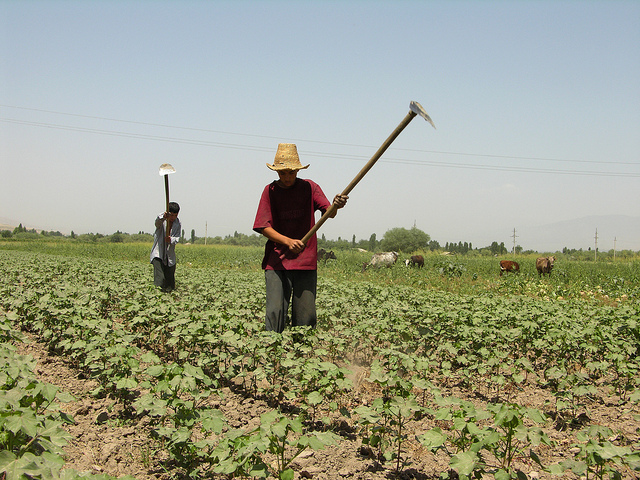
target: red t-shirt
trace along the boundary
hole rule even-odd
[[[281,234],[294,239],[302,239],[315,223],[315,211],[319,210],[324,213],[331,204],[317,184],[310,180],[297,178],[295,184],[289,188],[283,188],[277,185],[276,181],[266,186],[262,193],[253,227],[254,231],[261,233],[262,229],[271,227]],[[262,269],[273,270],[317,270],[317,238],[315,234],[308,241],[304,250],[298,255],[292,254],[286,246],[268,240],[265,246],[265,254],[262,264]]]

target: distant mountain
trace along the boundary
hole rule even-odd
[[[13,231],[16,227],[20,225],[21,222],[16,221],[5,217],[0,217],[0,230],[9,230]],[[28,229],[35,229],[39,231],[40,229],[30,225],[22,223],[22,226]]]
[[[18,224],[14,224],[15,222],[10,219],[6,218],[0,217],[0,230],[9,230],[13,231],[16,226],[18,226]]]
[[[11,231],[19,225],[22,224],[23,227],[29,230],[34,229],[38,231],[42,230],[42,229],[30,224],[22,222],[19,222],[11,218],[4,217],[0,217],[0,230],[11,230]]]
[[[534,227],[523,227],[516,230],[517,238],[516,244],[521,245],[524,250],[535,250],[541,252],[551,252],[560,251],[565,247],[573,249],[593,250],[595,246],[596,229],[598,238],[597,243],[599,251],[619,250],[627,250],[640,251],[640,217],[621,215],[607,215],[599,216],[595,215],[575,219],[552,223]]]

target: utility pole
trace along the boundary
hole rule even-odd
[[[516,235],[516,231],[515,226],[513,232],[512,238],[513,236],[513,250],[512,250],[514,257],[516,253],[515,251],[516,243],[516,239],[518,236]]]
[[[205,223],[205,240],[204,244],[206,245],[207,243],[207,239],[208,233],[207,235],[208,225],[206,221]]]
[[[595,236],[595,261],[597,261],[597,252],[598,238],[598,234],[597,229],[596,227]]]
[[[615,263],[616,255],[616,245],[617,237],[614,237],[614,261]]]

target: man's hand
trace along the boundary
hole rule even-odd
[[[300,253],[305,249],[305,245],[301,240],[297,239],[290,239],[290,237],[286,243],[286,244],[291,252],[295,254],[299,254]]]
[[[306,246],[301,240],[288,237],[281,234],[271,227],[267,227],[261,230],[262,235],[263,235],[273,242],[281,244],[286,246],[292,253],[297,254],[301,253],[305,248]]]
[[[333,203],[338,209],[343,208],[346,204],[348,199],[348,195],[343,195],[339,194],[334,197],[333,202]]]
[[[329,212],[328,218],[333,218],[337,215],[337,210],[343,208],[346,204],[349,197],[346,195],[339,194],[335,196],[333,200],[332,207],[336,207],[329,210],[330,214]]]

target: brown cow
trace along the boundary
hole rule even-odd
[[[325,264],[327,260],[332,259],[337,259],[333,251],[327,251],[323,249],[319,249],[321,250],[318,250],[317,255],[318,260],[323,260]]]
[[[518,273],[520,268],[518,263],[514,261],[503,260],[501,261],[500,262],[500,276],[502,276],[504,272],[508,273],[511,272]]]
[[[554,255],[549,257],[541,257],[537,258],[536,263],[536,268],[538,272],[540,277],[544,274],[550,275],[552,269],[553,269],[555,259]]]
[[[422,255],[414,255],[409,258],[405,260],[405,265],[408,266],[416,266],[416,265],[420,268],[424,267],[424,259]]]

